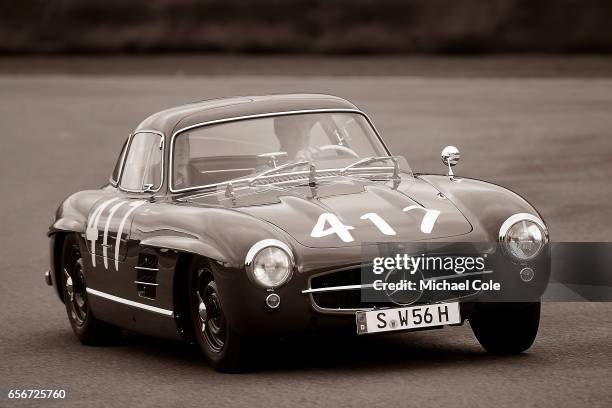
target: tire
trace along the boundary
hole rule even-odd
[[[521,353],[526,350],[533,344],[538,332],[541,306],[540,301],[530,303],[484,303],[478,304],[469,320],[473,331],[479,342],[488,353],[505,355]]]
[[[232,373],[245,371],[247,367],[246,354],[246,338],[236,333],[226,319],[221,307],[218,289],[208,262],[200,259],[195,259],[190,269],[188,280],[189,306],[195,339],[205,357],[214,369],[218,371]]]
[[[87,345],[97,345],[106,344],[117,339],[121,331],[114,326],[96,319],[91,312],[86,290],[85,275],[81,253],[77,239],[73,234],[65,238],[62,254],[62,261],[61,280],[64,302],[70,324],[74,333],[81,343]]]

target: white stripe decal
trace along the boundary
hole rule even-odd
[[[375,213],[366,213],[359,218],[363,220],[369,219],[383,234],[388,235],[396,235],[396,233],[390,225],[381,217]]]
[[[92,226],[93,221],[99,212],[101,206],[98,206],[90,215],[88,220],[87,227],[86,236],[87,234],[87,240],[91,241],[96,239],[93,234],[89,234],[92,232],[90,230]]]
[[[87,288],[87,293],[110,300],[130,306],[153,312],[166,316],[173,316],[173,311],[133,301],[116,296],[89,288]]]
[[[91,226],[93,220],[97,214],[99,209],[99,207],[98,206],[95,210],[90,213],[87,224],[87,228],[88,230]]]
[[[429,209],[425,215],[422,221],[421,226],[421,230],[423,233],[430,234],[439,215],[440,215],[440,211],[438,210]]]
[[[439,210],[432,209],[428,209],[419,205],[412,205],[404,208],[403,211],[408,212],[412,210],[417,209],[425,211],[425,214],[422,219],[420,228],[423,233],[430,234],[432,231],[434,226],[437,219],[440,214]]]
[[[129,204],[132,208],[129,209],[124,216],[121,221],[117,231],[115,249],[115,255],[114,259],[115,267],[116,271],[118,271],[119,264],[119,260],[120,242],[124,227],[126,222],[128,218],[134,210],[146,202],[147,201],[136,201]]]
[[[105,208],[113,202],[119,199],[117,198],[113,198],[102,203],[95,211],[95,218],[92,214],[93,225],[88,226],[88,230],[86,234],[91,242],[91,246],[92,262],[93,267],[96,267],[96,263],[95,256],[96,249],[95,245],[97,241],[98,235],[98,231],[97,229],[100,217]],[[95,239],[92,231],[96,230],[95,231]]]
[[[108,233],[110,225],[112,218],[119,207],[121,207],[125,202],[122,201],[116,204],[111,208],[107,219],[105,224],[102,249],[103,253],[103,260],[105,269],[108,269],[108,253],[107,249],[108,243]]]

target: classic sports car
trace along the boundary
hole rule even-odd
[[[454,176],[451,169],[459,159],[459,151],[450,145],[441,153],[448,174],[435,175],[413,173],[404,158],[392,156],[368,117],[351,103],[335,96],[298,94],[219,99],[185,105],[159,112],[144,120],[126,139],[108,183],[99,189],[78,192],[64,199],[49,230],[51,261],[45,277],[64,303],[73,331],[83,344],[98,344],[124,329],[197,343],[214,368],[224,371],[240,370],[249,342],[261,336],[277,336],[309,330],[347,328],[360,334],[459,325],[468,319],[480,343],[492,353],[519,353],[530,347],[538,330],[541,294],[550,270],[547,227],[535,209],[517,194],[493,184]],[[452,253],[451,246],[461,242],[486,257],[487,270],[448,276],[421,276],[422,280],[469,281],[488,273],[513,290],[530,294],[527,300],[503,302],[477,289],[458,295],[454,289],[440,291],[420,290],[403,299],[390,296],[387,302],[366,302],[361,289],[373,287],[362,282],[363,253],[378,248],[400,248],[402,243],[417,243],[428,253]]]

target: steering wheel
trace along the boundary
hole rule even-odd
[[[327,145],[319,146],[315,149],[318,149],[312,154],[316,156],[326,151],[336,151],[347,154],[351,156],[356,158],[360,158],[360,157],[355,151],[348,147],[334,144],[331,144]]]

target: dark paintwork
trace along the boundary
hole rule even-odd
[[[87,286],[135,302],[174,311],[173,318],[90,295],[91,310],[98,318],[128,329],[171,338],[187,337],[184,304],[187,295],[182,285],[186,271],[185,255],[205,256],[213,261],[213,271],[221,296],[222,307],[233,327],[241,334],[279,333],[316,327],[334,327],[354,324],[354,316],[323,313],[314,310],[309,296],[300,293],[309,286],[308,278],[317,273],[361,264],[361,242],[383,242],[387,239],[371,223],[358,219],[363,213],[378,211],[399,233],[392,241],[421,241],[434,242],[455,241],[495,243],[501,223],[515,213],[530,213],[541,218],[535,209],[518,195],[497,185],[465,178],[459,182],[451,181],[448,176],[402,174],[401,183],[373,181],[351,177],[338,177],[321,181],[315,190],[302,186],[287,186],[281,190],[258,186],[250,188],[247,194],[237,191],[234,203],[220,191],[210,193],[170,194],[168,190],[168,168],[166,164],[163,186],[158,193],[127,193],[109,185],[97,190],[81,191],[70,196],[62,203],[50,228],[52,277],[59,294],[59,257],[63,236],[68,233],[78,234],[85,263]],[[279,95],[262,97],[245,97],[208,101],[174,108],[152,115],[141,123],[136,130],[153,130],[163,133],[165,138],[165,160],[168,164],[170,136],[178,130],[199,123],[249,115],[316,109],[356,109],[354,105],[340,98],[324,95]],[[295,273],[290,281],[275,291],[281,296],[281,307],[272,312],[263,303],[267,292],[251,283],[244,270],[245,255],[252,245],[269,237],[288,243],[295,256]],[[128,203],[119,208],[109,225],[109,268],[103,266],[101,235],[97,241],[96,267],[92,265],[89,242],[84,239],[88,216],[101,202],[115,197],[131,202],[139,200],[145,201],[129,218],[119,244],[119,271],[114,268],[114,248],[118,221],[128,208]],[[310,234],[323,205],[355,228],[352,232],[356,241],[346,245],[334,235],[314,240]],[[155,300],[139,297],[136,288],[136,265],[141,254],[154,254],[159,258],[158,286]],[[428,236],[420,232],[417,219],[400,210],[416,202],[442,210],[435,232]],[[535,263],[542,279],[547,279],[549,267],[548,251],[545,251]],[[100,217],[100,226],[107,221],[108,210]]]

